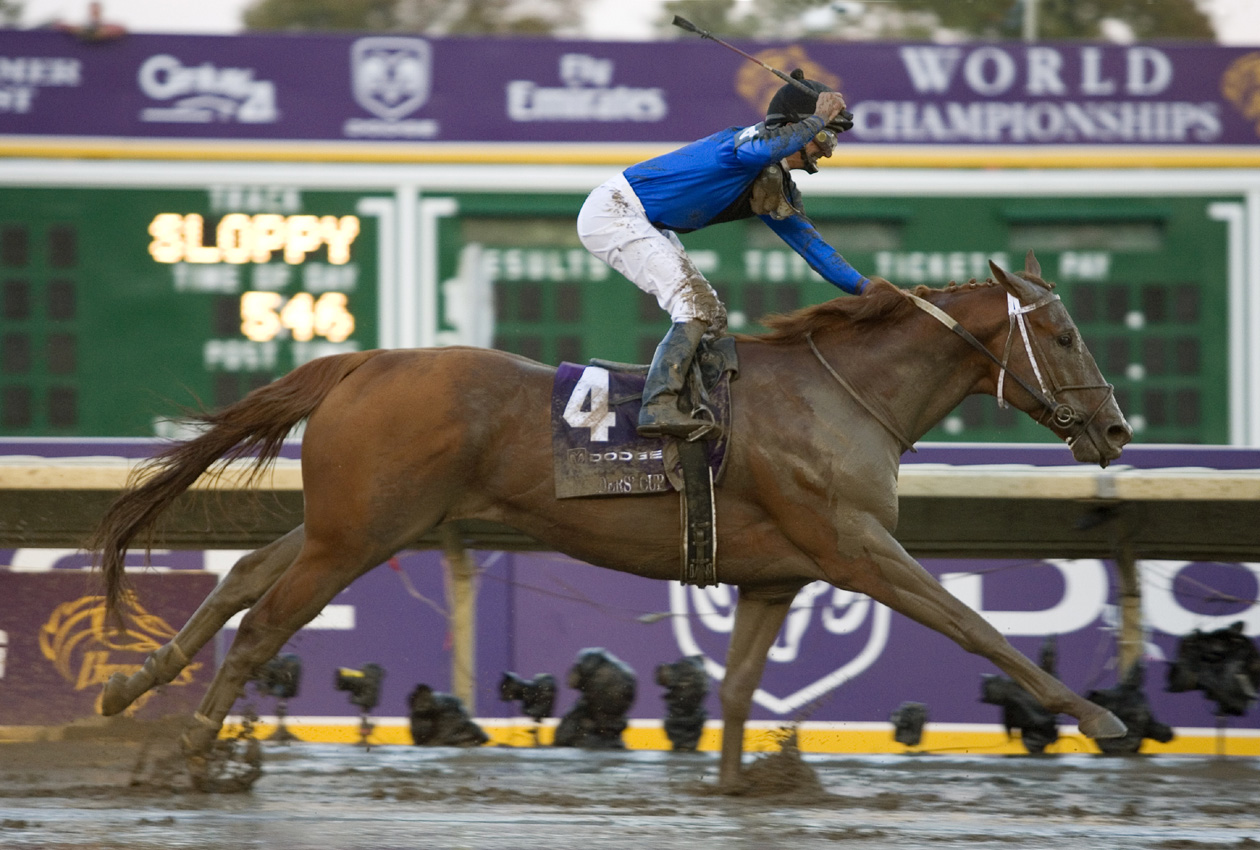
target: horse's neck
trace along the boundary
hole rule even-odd
[[[907,361],[916,364],[917,378],[903,387],[902,394],[912,424],[908,426],[916,440],[941,422],[966,396],[979,392],[993,393],[991,362],[936,318],[917,310],[918,315],[899,323],[897,329],[902,335],[898,352]],[[1001,344],[1009,325],[1005,292],[1000,287],[990,286],[934,296],[931,301],[992,351]]]
[[[989,362],[935,318],[918,310],[859,340],[844,332],[823,348],[824,357],[840,368],[859,394],[878,401],[895,422],[892,429],[913,443],[942,421],[966,396],[979,390],[990,391],[985,379],[990,373]],[[1006,328],[1005,310],[993,305],[1005,302],[1002,290],[965,291],[933,300],[992,351],[995,340]]]

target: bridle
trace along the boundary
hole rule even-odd
[[[1114,396],[1114,387],[1111,383],[1062,385],[1047,370],[1044,375],[1037,356],[1040,352],[1042,360],[1048,362],[1035,337],[1030,334],[1026,315],[1061,299],[1057,294],[1048,293],[1033,303],[1024,306],[1013,294],[1006,294],[1009,322],[1007,338],[1001,360],[954,319],[935,305],[909,292],[905,294],[915,305],[939,321],[999,367],[996,395],[999,406],[1003,408],[1009,406],[1004,396],[1004,383],[1007,376],[1029,394],[1043,409],[1041,415],[1034,417],[1039,424],[1046,425],[1050,423],[1067,432],[1066,441],[1069,447],[1085,432],[1102,409]],[[1038,386],[1011,371],[1008,367],[1017,328]],[[1059,397],[1066,393],[1102,389],[1108,391],[1087,417]]]
[[[1007,376],[1029,394],[1042,408],[1042,413],[1034,419],[1043,426],[1050,423],[1066,432],[1065,442],[1070,446],[1084,433],[1089,434],[1088,428],[1101,410],[1114,397],[1114,387],[1111,383],[1068,385],[1059,385],[1053,376],[1043,372],[1036,353],[1041,353],[1041,360],[1048,362],[1035,337],[1030,334],[1026,315],[1061,299],[1057,294],[1049,293],[1030,305],[1024,305],[1014,296],[1007,292],[1008,336],[1000,359],[950,315],[925,299],[903,290],[903,294],[917,307],[940,322],[999,367],[996,395],[1000,408],[1009,406],[1004,396],[1004,386]],[[815,356],[833,377],[878,421],[907,449],[913,451],[913,442],[903,435],[894,423],[890,413],[872,399],[860,393],[827,362],[814,343],[810,333],[805,336]],[[1088,416],[1083,415],[1072,405],[1059,399],[1063,393],[1104,389],[1108,392]],[[1033,384],[1008,368],[1016,333],[1017,328],[1037,383]],[[1099,451],[1103,452],[1096,439],[1090,435]]]

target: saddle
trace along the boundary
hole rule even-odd
[[[647,365],[593,359],[585,366],[563,362],[557,370],[552,393],[552,424],[556,498],[644,495],[678,490],[682,495],[682,582],[702,586],[717,584],[715,520],[713,489],[724,468],[731,421],[729,382],[738,374],[738,362],[733,338],[704,339],[695,357],[681,401],[687,409],[705,411],[717,425],[715,440],[690,442],[668,438],[640,438],[636,429]]]

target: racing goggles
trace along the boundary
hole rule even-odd
[[[837,145],[837,136],[835,132],[829,129],[823,129],[814,136],[813,140],[819,147],[822,151],[822,155],[828,157],[833,153]]]

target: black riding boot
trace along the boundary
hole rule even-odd
[[[671,436],[688,439],[698,430],[713,428],[713,422],[694,418],[678,409],[679,396],[702,336],[707,329],[707,324],[699,320],[674,323],[656,350],[646,380],[637,430],[639,435],[647,437]]]

